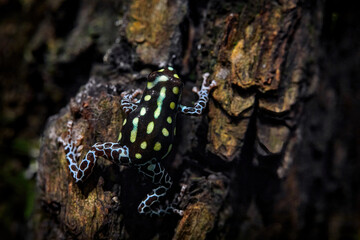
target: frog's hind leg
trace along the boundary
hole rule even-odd
[[[164,197],[172,185],[172,179],[168,174],[165,169],[159,162],[153,159],[143,164],[137,165],[138,171],[147,177],[151,179],[153,183],[159,187],[154,188],[139,205],[138,208],[139,213],[151,216],[155,215],[162,216],[166,214],[175,213],[181,215],[184,213],[180,210],[174,208],[173,204],[169,204],[164,207],[160,205],[160,199]]]
[[[127,146],[122,146],[118,143],[107,142],[103,143],[97,143],[93,145],[84,158],[79,164],[77,162],[82,146],[78,146],[81,139],[76,139],[75,142],[72,138],[72,121],[69,121],[67,125],[68,127],[68,132],[65,140],[60,138],[59,140],[64,146],[66,157],[69,163],[69,168],[72,175],[76,182],[83,181],[91,174],[92,170],[96,163],[98,157],[103,157],[117,164],[122,165],[131,165],[131,162],[129,158],[129,152]]]

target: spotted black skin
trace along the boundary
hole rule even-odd
[[[160,162],[167,156],[171,150],[173,141],[176,134],[176,114],[180,112],[187,115],[200,115],[206,107],[210,90],[217,84],[213,80],[207,87],[205,75],[200,92],[198,89],[193,90],[198,94],[199,98],[192,107],[184,106],[180,104],[181,95],[183,87],[183,84],[179,77],[174,71],[172,67],[170,67],[150,73],[146,87],[140,100],[135,101],[136,96],[142,92],[138,89],[131,94],[126,93],[121,101],[121,106],[124,112],[128,114],[127,118],[124,120],[122,128],[118,138],[118,142],[95,143],[87,153],[82,161],[78,164],[77,159],[82,148],[79,144],[81,139],[72,140],[72,121],[68,121],[68,132],[65,139],[58,138],[64,146],[66,157],[69,163],[69,170],[76,182],[84,181],[91,173],[98,157],[102,157],[109,160],[118,165],[124,165],[137,168],[138,172],[142,174],[154,183],[156,186],[144,199],[138,206],[139,213],[151,216],[155,215],[159,216],[173,212],[182,215],[182,211],[177,209],[171,204],[164,207],[160,205],[160,199],[164,197],[169,189],[172,185],[172,180]]]
[[[168,153],[172,145],[176,129],[176,115],[178,112],[178,105],[180,100],[180,96],[183,88],[183,84],[174,71],[166,69],[160,72],[158,71],[151,73],[148,78],[148,83],[139,104],[135,110],[129,113],[126,122],[121,131],[121,138],[119,142],[123,146],[125,145],[129,147],[129,157],[133,159],[133,163],[142,163],[154,158],[161,161]],[[138,121],[137,134],[135,141],[131,143],[131,132],[134,128],[133,122],[134,120]],[[151,83],[155,84],[155,81],[161,77],[169,79],[167,81],[159,82],[153,86]],[[156,144],[161,148],[156,151],[154,150]],[[141,159],[137,158],[134,154],[141,154]],[[144,150],[141,146],[142,143],[147,145]],[[158,115],[155,115],[156,111],[160,111]],[[161,106],[157,106],[160,100]],[[150,131],[153,122],[153,128],[151,132]],[[165,95],[162,100],[161,94]]]

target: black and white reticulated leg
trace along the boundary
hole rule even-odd
[[[107,142],[103,143],[98,143],[94,144],[84,157],[78,165],[77,160],[83,147],[78,145],[82,138],[74,140],[72,138],[72,128],[73,122],[69,121],[67,125],[68,129],[67,135],[65,138],[65,140],[60,138],[59,141],[63,144],[67,161],[68,159],[70,172],[75,180],[78,182],[83,181],[91,174],[92,170],[96,163],[98,157],[103,157],[117,164],[122,165],[131,165],[131,161],[129,158],[129,154],[127,146],[122,146],[118,143]]]
[[[153,159],[145,163],[137,165],[138,171],[147,177],[151,179],[151,180],[156,186],[144,199],[139,205],[138,208],[139,213],[151,216],[155,215],[158,216],[162,216],[166,214],[175,213],[182,215],[183,211],[176,209],[172,203],[165,206],[160,205],[160,200],[164,197],[172,185],[172,180],[164,168],[159,162]]]
[[[193,92],[197,93],[199,97],[199,98],[195,103],[193,107],[191,107],[185,106],[180,104],[178,108],[181,113],[188,115],[201,115],[205,108],[209,99],[209,94],[212,88],[213,88],[217,85],[216,84],[215,80],[212,80],[210,84],[207,86],[206,84],[209,73],[205,73],[204,75],[203,73],[203,80],[202,85],[200,91],[199,89],[195,87],[193,88]]]

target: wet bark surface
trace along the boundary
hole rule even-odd
[[[51,12],[40,20],[26,48],[28,65],[39,76],[67,90],[63,97],[70,99],[64,108],[48,119],[43,135],[37,173],[37,200],[36,211],[31,222],[34,239],[329,239],[354,239],[359,236],[359,154],[358,150],[360,133],[357,124],[359,117],[359,85],[357,81],[360,30],[352,24],[357,14],[345,7],[337,7],[333,1],[310,1],[302,0],[280,1],[261,0],[255,1],[131,1],[126,3],[94,1],[53,1],[42,6]],[[83,137],[82,157],[95,142],[117,141],[125,115],[120,108],[121,93],[129,89],[144,88],[148,73],[168,65],[174,66],[185,85],[181,102],[189,106],[197,99],[190,89],[201,84],[201,75],[207,71],[218,84],[212,92],[207,111],[201,118],[178,116],[177,137],[173,151],[163,163],[175,181],[167,199],[171,201],[184,185],[188,186],[178,207],[184,210],[184,216],[172,215],[151,218],[137,214],[137,206],[153,186],[134,169],[113,165],[101,157],[86,183],[76,184],[69,172],[63,148],[58,139],[66,134],[66,124],[71,119],[74,123],[74,137]]]

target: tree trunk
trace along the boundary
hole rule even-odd
[[[58,26],[49,19],[45,20],[31,48],[36,49],[51,42],[55,49],[49,48],[47,66],[55,67],[55,72],[69,83],[84,78],[77,73],[91,66],[89,79],[64,109],[49,119],[43,136],[37,182],[39,206],[34,219],[35,239],[307,239],[355,237],[359,235],[359,192],[357,188],[359,164],[356,157],[359,132],[351,132],[342,116],[356,119],[356,101],[344,92],[352,85],[350,76],[345,82],[338,82],[336,71],[330,71],[334,66],[326,62],[327,48],[321,45],[325,6],[331,6],[320,0],[298,0],[282,1],[258,0],[245,2],[201,1],[136,1],[124,2],[91,0],[93,1],[60,1],[52,6],[54,12],[61,11],[73,18],[73,25]],[[74,137],[83,137],[83,156],[95,142],[116,141],[125,116],[120,107],[121,92],[143,87],[148,73],[166,65],[174,66],[185,83],[181,101],[189,106],[196,99],[190,88],[201,85],[201,75],[207,71],[218,85],[212,92],[207,112],[200,118],[178,116],[178,134],[174,149],[163,164],[175,180],[168,199],[175,197],[182,185],[187,186],[179,207],[185,211],[183,216],[148,217],[137,214],[137,206],[153,185],[131,168],[119,167],[100,158],[88,180],[83,184],[76,184],[69,171],[64,150],[57,138],[66,135],[66,123],[71,119],[74,123]],[[97,63],[95,55],[104,54],[104,63]],[[348,110],[343,108],[349,101]]]

